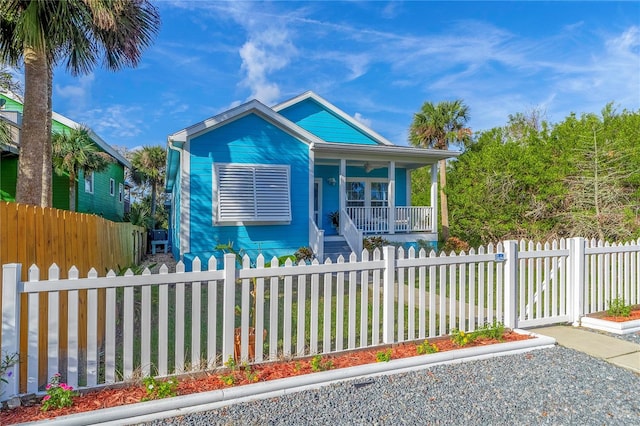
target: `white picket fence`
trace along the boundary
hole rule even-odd
[[[69,385],[80,388],[120,382],[135,376],[161,376],[218,367],[234,355],[236,335],[239,329],[239,358],[250,363],[323,354],[445,335],[455,328],[469,331],[496,320],[511,328],[566,322],[578,324],[581,316],[607,308],[611,299],[622,296],[628,304],[640,304],[640,242],[610,245],[576,238],[544,244],[510,241],[456,255],[385,247],[370,254],[365,249],[359,262],[355,254],[345,261],[293,265],[290,260],[282,267],[274,257],[268,266],[260,255],[253,266],[247,256],[240,268],[234,255],[225,255],[222,266],[212,257],[202,272],[199,258],[194,260],[191,272],[185,272],[182,262],[171,275],[164,266],[157,275],[146,270],[136,277],[130,272],[119,278],[112,271],[102,278],[93,270],[83,279],[73,267],[65,280],[58,279],[61,271],[53,264],[45,281],[35,265],[29,269],[29,281],[21,282],[21,264],[3,265],[2,314],[3,322],[1,348],[6,353],[19,352],[20,342],[26,342],[27,352],[20,355],[27,371],[26,392],[39,392],[54,373],[61,372]],[[19,367],[13,367],[4,398],[19,393]],[[67,325],[65,342],[60,339],[59,328],[64,318]],[[21,324],[20,308],[27,309],[27,325]],[[27,294],[27,304],[20,304],[22,294]],[[66,294],[66,304],[60,304],[62,294]],[[46,369],[39,365],[46,358]],[[39,329],[44,322],[48,330]]]

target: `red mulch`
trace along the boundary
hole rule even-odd
[[[72,407],[44,412],[40,410],[40,405],[28,407],[19,407],[15,409],[0,411],[0,425],[5,425],[46,419],[93,410],[118,406],[140,402],[147,395],[143,385],[137,383],[127,387],[121,387],[91,392],[74,398]],[[251,383],[247,376],[247,372],[241,368],[232,373],[217,371],[197,374],[179,378],[178,395],[183,395],[214,390],[229,387],[222,382],[221,376],[233,374],[235,382],[232,386],[242,385]],[[265,381],[312,373],[310,362],[311,358],[297,360],[267,363],[250,367],[255,376],[254,381]],[[372,363],[376,363],[376,353],[383,352],[387,349],[378,347],[373,349],[354,350],[336,355],[323,356],[322,361],[332,361],[332,369],[349,367]],[[391,346],[392,352],[391,359],[397,359],[417,356],[416,343],[403,343]],[[443,337],[428,341],[435,344],[440,352],[452,350],[460,348],[451,342],[449,338]],[[523,335],[508,331],[504,336],[503,342],[509,342],[530,339],[529,335]],[[492,339],[479,339],[465,347],[489,345],[502,342]]]
[[[640,319],[640,309],[637,309],[632,311],[630,316],[628,317],[616,316],[607,316],[601,317],[598,319],[615,322],[623,322]]]

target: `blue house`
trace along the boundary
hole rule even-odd
[[[220,244],[233,244],[234,249],[246,252],[253,258],[260,252],[267,258],[294,253],[299,247],[310,247],[321,261],[338,245],[360,254],[365,237],[380,236],[390,241],[408,243],[420,240],[437,242],[437,164],[439,160],[457,156],[458,152],[397,146],[314,93],[308,92],[270,108],[254,100],[176,132],[168,137],[166,190],[171,200],[170,236],[174,256],[189,261],[196,256],[203,258],[218,254],[215,248]],[[421,167],[431,167],[430,206],[411,206],[411,171]]]

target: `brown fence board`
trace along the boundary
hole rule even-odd
[[[146,234],[143,228],[127,223],[112,222],[97,216],[55,209],[24,205],[16,203],[0,202],[0,266],[9,263],[22,263],[22,280],[27,280],[29,267],[34,264],[40,268],[40,280],[48,279],[48,270],[52,263],[56,263],[60,268],[60,279],[68,278],[68,271],[73,265],[78,268],[80,277],[85,277],[93,266],[101,277],[110,269],[117,270],[141,261],[146,243]],[[64,320],[67,310],[67,296],[63,291],[60,295],[60,305],[62,316],[60,323],[60,351],[63,355],[67,350],[67,328]],[[42,294],[40,302],[41,319],[39,339],[42,347],[46,347],[47,333],[47,296]],[[79,300],[81,308],[79,322],[82,337],[79,342],[80,348],[85,348],[87,343],[82,331],[86,330],[86,292],[83,292]],[[21,323],[25,325],[21,331],[21,353],[26,353],[27,311],[26,295],[23,296],[21,310]],[[47,354],[44,350],[39,356],[39,382],[46,382]],[[21,371],[21,388],[26,389],[26,371]],[[100,317],[104,320],[104,307],[99,306]],[[98,339],[105,335],[101,324]],[[2,293],[2,277],[0,272],[0,296]],[[100,294],[100,304],[104,303],[104,294]]]

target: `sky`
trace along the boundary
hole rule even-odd
[[[73,77],[60,67],[54,71],[53,110],[90,127],[110,144],[134,149],[141,146],[166,145],[168,135],[254,98],[271,107],[310,89],[396,144],[406,146],[408,129],[414,115],[423,103],[460,99],[469,107],[469,125],[475,133],[505,125],[510,114],[538,110],[552,123],[561,121],[571,113],[598,113],[611,101],[619,109],[640,110],[640,2],[438,2],[396,1],[302,2],[286,1],[260,2],[156,1],[163,24],[152,46],[145,51],[138,68],[111,72],[97,67],[90,75]]]

